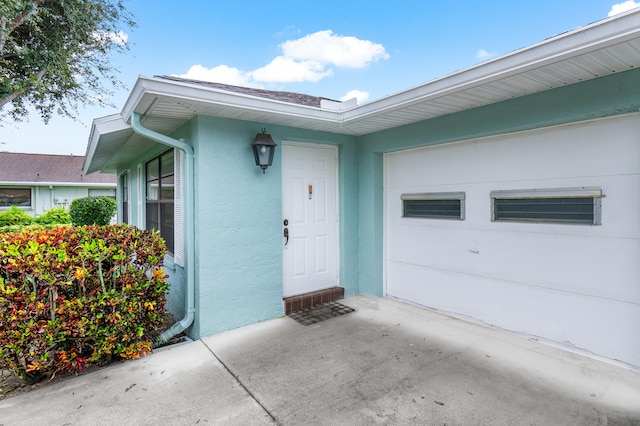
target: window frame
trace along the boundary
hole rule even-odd
[[[604,196],[601,188],[597,187],[576,187],[574,188],[555,188],[533,189],[505,190],[495,190],[490,192],[491,204],[491,222],[517,223],[557,224],[570,225],[602,225],[602,205],[601,200]],[[498,217],[499,213],[496,204],[496,200],[530,200],[565,199],[592,199],[593,205],[592,219],[590,221],[582,220],[570,220],[559,218],[534,218]],[[543,214],[549,214],[566,215],[567,211],[543,212]],[[532,215],[536,212],[531,212]]]
[[[92,197],[96,197],[101,196],[111,198],[115,200],[116,200],[117,190],[114,188],[90,188],[92,187],[88,188],[88,196]]]
[[[144,216],[145,222],[145,229],[149,229],[149,206],[152,205],[156,206],[158,230],[167,244],[168,255],[174,256],[176,232],[175,225],[175,192],[176,168],[175,164],[176,150],[170,149],[160,153],[152,158],[143,163],[144,177],[143,185],[145,202],[145,212]],[[157,161],[157,175],[154,180],[158,182],[157,191],[157,196],[150,200],[149,191],[149,165]],[[173,183],[172,198],[162,198],[163,192],[163,180],[171,176]],[[166,223],[163,227],[163,209],[171,205],[171,224]],[[172,158],[171,162],[164,162],[164,165],[171,164],[171,173],[165,173],[162,168],[163,162],[163,157],[171,152]],[[168,235],[167,227],[171,227],[171,235]]]
[[[24,210],[32,210],[34,207],[34,192],[32,187],[12,186],[0,186],[0,192],[7,190],[23,190],[29,192],[29,205],[11,204],[0,204],[0,210],[4,210],[8,209],[13,205]]]
[[[437,192],[415,193],[405,193],[401,194],[400,198],[402,202],[402,218],[413,219],[428,219],[451,220],[465,220],[465,209],[466,193],[462,190],[457,192]],[[455,200],[459,202],[459,214],[454,216],[440,215],[407,215],[407,202],[416,201],[449,201],[451,200]]]
[[[120,197],[119,204],[120,202],[120,217],[121,223],[128,224],[130,223],[130,175],[128,170],[120,175],[118,182]]]

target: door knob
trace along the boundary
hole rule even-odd
[[[289,232],[288,228],[285,227],[284,230],[285,243],[284,245],[286,246],[288,244],[289,236]]]

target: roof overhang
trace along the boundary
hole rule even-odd
[[[470,68],[360,106],[345,103],[343,108],[319,108],[295,104],[213,88],[187,82],[178,82],[159,78],[139,77],[120,114],[94,120],[87,150],[84,168],[86,173],[97,171],[114,172],[132,158],[148,149],[153,144],[132,132],[129,123],[132,112],[140,113],[145,127],[163,134],[170,134],[197,115],[212,116],[359,136],[503,101],[617,73],[640,67],[640,9],[636,9],[551,38],[542,42]]]

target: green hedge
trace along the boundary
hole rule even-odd
[[[58,372],[77,371],[89,363],[104,364],[116,358],[136,358],[151,350],[152,343],[159,333],[164,319],[167,285],[163,265],[166,247],[157,232],[142,231],[132,226],[112,225],[26,230],[20,232],[0,234],[0,370],[8,370],[23,378],[34,381],[53,376]]]
[[[34,223],[43,225],[64,224],[71,224],[72,222],[70,212],[64,207],[55,207],[50,209],[44,213],[40,215],[35,218]]]
[[[0,233],[7,232],[16,232],[26,228],[41,228],[39,227],[50,228],[60,225],[67,225],[71,224],[71,217],[69,211],[63,207],[55,207],[50,209],[44,213],[34,218],[17,206],[11,206],[6,210],[0,212]]]
[[[90,196],[76,199],[71,202],[70,209],[70,214],[72,222],[75,226],[94,225],[104,226],[109,224],[112,217],[116,214],[117,204],[115,200],[109,197],[103,196],[96,197]]]
[[[27,213],[20,208],[12,204],[7,210],[0,211],[0,227],[9,226],[22,225],[26,225],[32,223],[34,219]]]

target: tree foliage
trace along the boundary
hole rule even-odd
[[[80,105],[106,104],[108,98],[121,84],[118,79],[118,71],[109,62],[111,52],[124,52],[128,47],[122,36],[124,29],[135,27],[135,23],[120,0],[1,0],[0,5],[0,108],[3,114],[19,121],[27,116],[29,106],[34,107],[46,123],[54,113],[73,118]]]

